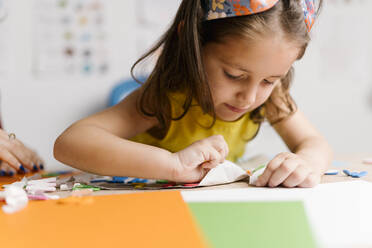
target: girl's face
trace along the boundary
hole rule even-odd
[[[300,50],[295,46],[282,39],[273,37],[259,40],[252,43],[240,38],[231,38],[227,39],[222,43],[209,43],[204,46],[203,51],[203,60],[208,82],[211,90],[216,114],[219,119],[226,121],[234,121],[240,118],[242,115],[255,109],[264,103],[268,98],[275,87],[287,73],[296,59]]]

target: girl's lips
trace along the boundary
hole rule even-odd
[[[232,111],[238,113],[242,113],[247,111],[248,109],[249,108],[240,109],[242,108],[237,108],[226,103],[225,102],[225,106]]]

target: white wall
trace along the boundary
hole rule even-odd
[[[9,0],[9,17],[4,24],[12,27],[8,37],[10,46],[9,71],[8,76],[0,80],[2,118],[4,126],[8,131],[15,132],[19,138],[37,150],[46,161],[49,169],[61,168],[61,164],[52,157],[53,143],[57,136],[74,121],[105,108],[109,91],[118,80],[129,75],[129,68],[139,54],[140,47],[150,45],[166,24],[145,25],[136,16],[140,12],[134,3],[146,0],[108,0],[109,44],[111,59],[111,69],[108,75],[98,78],[89,77],[71,78],[36,78],[32,73],[32,32],[33,28],[31,7],[33,1],[25,0]],[[371,56],[372,52],[372,19],[368,13],[372,6],[372,1],[355,1],[345,5],[344,1],[326,1],[320,21],[314,28],[314,39],[305,57],[296,66],[297,71],[293,89],[293,95],[299,106],[319,130],[326,136],[337,152],[371,152],[372,94]],[[264,126],[259,136],[249,148],[250,154],[258,152],[273,153],[285,149],[284,145],[269,126]],[[169,18],[174,14],[171,10],[177,7],[168,5],[169,10],[161,8],[161,20],[165,19],[164,15],[169,12]],[[171,0],[156,1],[158,5]],[[149,12],[153,16],[157,12]]]
[[[129,68],[137,56],[135,45],[135,20],[134,1],[113,0],[108,4],[109,42],[111,61],[111,72],[106,76],[96,78],[87,76],[76,77],[72,78],[67,77],[61,78],[36,78],[32,71],[32,32],[33,26],[32,1],[26,0],[12,0],[8,2],[9,15],[3,24],[11,27],[10,37],[5,37],[10,40],[11,55],[10,64],[11,69],[7,78],[0,81],[2,115],[4,127],[7,131],[16,133],[17,137],[38,151],[46,162],[46,166],[51,169],[58,168],[61,164],[54,159],[52,154],[54,141],[60,133],[76,120],[103,109],[106,105],[109,92],[112,86],[124,77],[129,77]]]
[[[319,20],[313,28],[313,39],[303,59],[295,64],[296,74],[292,89],[292,94],[299,107],[317,128],[328,140],[337,154],[344,153],[372,154],[372,56],[372,18],[370,14],[372,7],[372,1],[364,0],[325,0]],[[272,154],[286,149],[283,143],[270,126],[265,125],[255,141],[248,145],[249,154],[262,152]]]

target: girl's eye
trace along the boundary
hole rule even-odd
[[[264,79],[263,82],[267,85],[272,85],[276,82],[267,81],[269,80]]]
[[[225,71],[224,70],[224,74],[229,78],[234,80],[238,80],[242,78],[242,75],[239,75],[235,76],[237,75],[232,75],[228,73]]]

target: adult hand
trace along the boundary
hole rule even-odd
[[[0,128],[0,176],[9,175],[13,175],[16,173],[24,173],[32,170],[37,171],[44,168],[42,159],[38,156],[36,152],[25,146],[21,141],[16,138],[14,134],[9,134]]]

